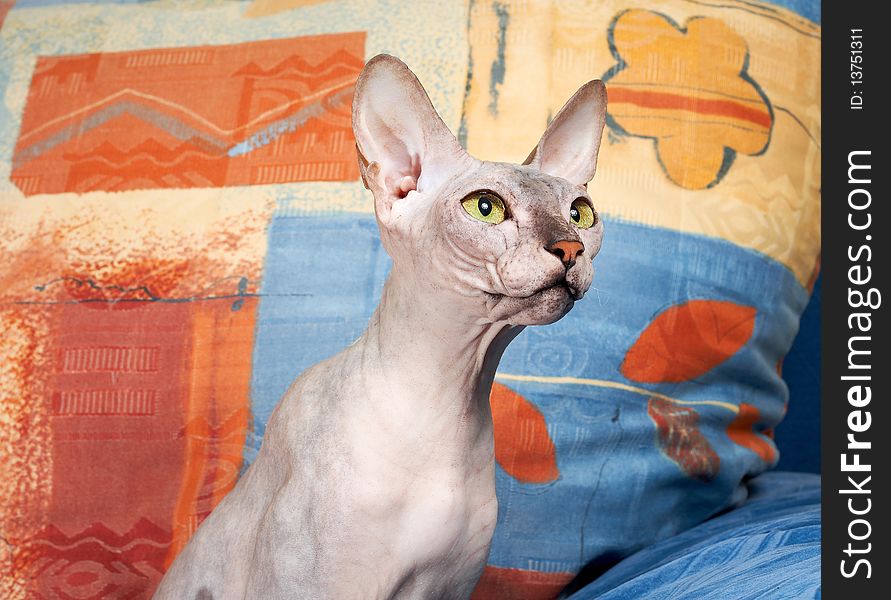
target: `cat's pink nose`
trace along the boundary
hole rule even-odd
[[[545,249],[556,256],[563,262],[567,269],[571,268],[575,264],[577,256],[584,252],[584,246],[581,242],[569,240],[563,240],[552,243]]]

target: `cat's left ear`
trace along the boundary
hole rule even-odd
[[[538,144],[523,164],[531,166],[551,175],[563,178],[575,184],[584,186],[594,177],[601,138],[605,122],[607,103],[607,94],[604,84],[599,79],[584,84],[565,104],[548,126]]]

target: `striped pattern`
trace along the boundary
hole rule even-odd
[[[214,56],[213,52],[206,49],[187,49],[185,50],[176,50],[156,52],[149,52],[132,55],[127,57],[124,64],[126,68],[137,68],[182,65],[201,65],[210,64]]]
[[[156,347],[126,347],[105,346],[101,347],[84,347],[68,348],[63,351],[61,363],[62,371],[66,373],[89,372],[153,372],[158,370],[159,366],[160,349]]]
[[[321,181],[338,181],[344,179],[344,175],[352,168],[352,163],[315,162],[311,163],[268,165],[258,167],[253,171],[252,182],[258,184],[266,184],[293,181],[304,181],[308,180]]]
[[[721,117],[727,117],[741,121],[746,121],[764,130],[770,129],[772,119],[769,111],[756,105],[763,104],[760,98],[754,99],[727,100],[708,97],[707,93],[697,94],[668,93],[651,89],[634,89],[627,84],[611,86],[609,94],[610,102],[614,105],[630,104],[640,108],[652,110],[681,110],[693,113],[693,118],[699,118],[699,115]]]
[[[53,414],[57,416],[151,416],[156,413],[157,405],[157,391],[150,389],[100,389],[96,390],[64,390],[53,400]]]

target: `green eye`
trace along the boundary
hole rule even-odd
[[[462,202],[462,206],[467,213],[477,220],[492,224],[498,224],[504,221],[506,209],[503,201],[493,193],[489,192],[474,192],[465,198]]]
[[[591,206],[582,198],[578,198],[572,202],[570,210],[570,216],[574,224],[581,229],[586,229],[591,227],[596,223],[597,218]]]

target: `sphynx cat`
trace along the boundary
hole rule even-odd
[[[556,115],[523,165],[479,161],[465,152],[437,114],[419,81],[404,63],[388,54],[371,58],[358,79],[351,111],[363,183],[371,190],[382,243],[394,262],[379,304],[362,336],[339,354],[308,369],[294,381],[270,417],[258,458],[199,529],[168,571],[154,597],[159,600],[300,599],[467,599],[484,569],[496,520],[493,424],[488,395],[504,348],[525,326],[550,324],[563,317],[591,286],[592,260],[601,246],[603,227],[585,187],[594,175],[606,109],[606,91],[600,80],[584,84]],[[320,248],[320,268],[336,247]]]

